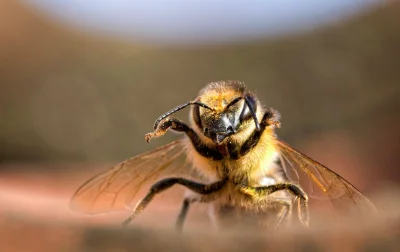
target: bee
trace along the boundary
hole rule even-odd
[[[107,171],[94,177],[85,183],[76,191],[71,200],[72,209],[91,214],[104,213],[129,207],[133,211],[122,225],[127,225],[145,209],[155,196],[176,185],[181,185],[187,189],[176,223],[176,228],[181,231],[191,203],[208,203],[212,218],[217,225],[246,220],[257,224],[278,227],[290,221],[294,207],[297,214],[297,218],[303,226],[309,227],[309,195],[300,184],[311,184],[313,188],[327,197],[337,206],[345,206],[350,208],[375,210],[373,203],[349,182],[336,173],[277,138],[275,130],[281,126],[279,113],[271,108],[264,107],[255,95],[246,88],[241,81],[221,81],[210,83],[203,88],[196,99],[180,105],[160,116],[155,122],[153,132],[146,134],[145,138],[147,142],[164,135],[168,130],[183,133],[184,137],[154,150],[126,160]],[[189,125],[178,119],[170,116],[186,107],[190,107]],[[132,207],[139,193],[149,182],[155,183],[147,188],[143,197]]]

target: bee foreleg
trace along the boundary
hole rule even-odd
[[[279,112],[274,109],[270,108],[264,115],[261,123],[264,127],[273,125],[276,128],[280,128],[281,125],[280,120],[280,116]]]
[[[162,192],[176,184],[180,184],[193,191],[197,193],[205,195],[210,194],[219,190],[223,187],[226,182],[226,180],[217,181],[217,182],[209,184],[203,184],[183,178],[167,178],[159,181],[153,184],[146,196],[137,204],[133,210],[132,214],[123,222],[123,226],[127,225],[139,214],[144,210],[151,201],[155,195]],[[187,212],[188,209],[184,210]]]
[[[308,197],[302,189],[296,185],[291,183],[279,183],[275,184],[261,187],[257,187],[241,186],[240,190],[244,193],[249,195],[256,199],[261,199],[267,195],[271,194],[277,191],[283,190],[287,190],[297,198],[298,202],[298,210],[299,218],[302,224],[307,227],[309,226],[308,200]]]
[[[165,118],[154,130],[154,131],[145,135],[146,142],[150,142],[151,139],[160,137],[161,136],[165,134],[168,129],[170,129],[179,132],[183,132],[190,136],[191,138],[191,135],[195,135],[194,131],[188,126],[183,122],[175,118]]]
[[[145,137],[146,141],[150,143],[151,139],[159,137],[165,134],[168,129],[178,132],[182,132],[186,134],[193,144],[193,145],[200,154],[205,157],[210,157],[214,159],[214,160],[218,160],[222,159],[222,155],[220,154],[218,150],[209,148],[202,143],[202,141],[192,128],[188,126],[183,122],[175,118],[166,118],[158,124],[155,130],[151,133],[146,134]]]

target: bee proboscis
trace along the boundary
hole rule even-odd
[[[175,185],[180,185],[187,188],[188,192],[184,198],[176,226],[181,230],[190,205],[195,202],[209,203],[213,213],[217,213],[221,222],[226,218],[234,216],[253,217],[261,224],[265,224],[263,218],[275,211],[273,226],[277,227],[289,221],[295,205],[300,223],[305,226],[309,225],[308,193],[299,185],[306,180],[324,195],[337,205],[374,210],[374,205],[361,192],[339,175],[321,164],[278,139],[274,130],[280,127],[280,115],[276,110],[264,107],[253,93],[249,92],[240,81],[221,81],[211,83],[203,88],[196,99],[178,106],[159,117],[154,124],[154,131],[146,135],[146,141],[162,136],[169,130],[184,133],[183,138],[125,161],[91,179],[81,186],[72,197],[71,208],[91,214],[105,213],[126,207],[133,208],[130,216],[124,222],[125,226],[145,209],[156,195]],[[190,105],[190,125],[170,116],[176,112]],[[146,183],[157,180],[134,207],[138,194]],[[299,182],[299,174],[304,176]]]

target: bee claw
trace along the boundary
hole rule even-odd
[[[132,217],[128,217],[127,219],[123,221],[121,225],[122,225],[123,228],[127,228],[127,227],[132,220]]]
[[[145,139],[148,144],[150,142],[153,137],[154,139],[154,133],[148,133],[145,135]]]

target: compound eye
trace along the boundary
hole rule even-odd
[[[251,119],[253,116],[250,110],[249,106],[251,106],[256,113],[257,109],[257,103],[254,97],[250,95],[248,96],[247,97],[247,102],[244,102],[243,105],[243,109],[240,116],[240,121],[245,121]]]

